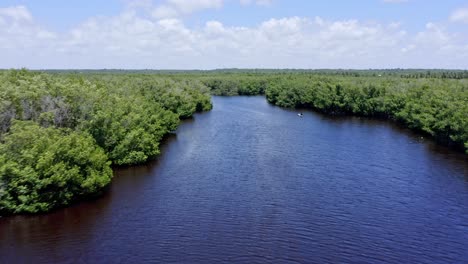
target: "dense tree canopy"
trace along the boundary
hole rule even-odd
[[[92,137],[86,133],[52,127],[44,128],[32,121],[13,121],[10,131],[3,138],[3,142],[0,146],[0,211],[6,213],[15,213],[24,212],[31,213],[48,211],[53,208],[65,205],[79,198],[95,194],[108,184],[112,178],[112,174],[107,157],[102,149],[96,145]]]
[[[0,71],[0,214],[44,212],[70,203],[81,198],[99,193],[110,181],[112,174],[110,164],[125,165],[142,163],[159,154],[159,145],[164,136],[177,128],[180,119],[190,117],[197,111],[205,111],[211,109],[211,102],[208,88],[197,80],[175,80],[158,76],[138,75],[114,75],[106,74],[81,76],[74,74],[63,74],[53,75],[23,70]]]
[[[267,99],[270,103],[283,107],[294,108],[298,107],[309,108],[328,114],[346,114],[382,118],[397,121],[410,128],[428,134],[441,143],[465,149],[468,154],[468,79],[464,78],[465,71],[426,71],[396,71],[384,72],[377,74],[358,71],[344,72],[336,71],[328,74],[306,73],[266,73],[220,74],[216,76],[208,76],[200,77],[211,89],[213,94],[228,95],[245,94],[252,95],[265,93]]]
[[[48,73],[19,70],[0,71],[0,214],[44,212],[99,193],[112,179],[111,165],[130,165],[144,162],[160,153],[159,146],[165,135],[175,130],[181,119],[190,118],[195,112],[211,110],[211,95],[265,95],[269,103],[288,108],[305,107],[328,114],[341,115],[355,115],[389,119],[431,136],[440,142],[464,149],[468,152],[468,86],[467,71],[425,70],[356,71],[334,70],[305,71],[301,70],[231,70],[190,72],[169,71],[53,71]]]

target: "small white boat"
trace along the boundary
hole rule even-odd
[[[303,113],[298,113],[297,115],[301,117],[303,116]]]

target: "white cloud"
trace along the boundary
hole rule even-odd
[[[0,52],[12,55],[11,52],[16,52],[21,53],[23,48],[24,49],[34,48],[39,46],[44,48],[47,46],[46,41],[54,41],[57,37],[55,33],[46,30],[42,28],[35,23],[31,14],[25,6],[15,6],[14,7],[0,8]]]
[[[274,0],[240,0],[240,4],[246,6],[251,4],[255,4],[261,6],[268,6],[272,5],[273,1]]]
[[[207,21],[203,27],[189,28],[178,16],[171,16],[168,10],[165,15],[146,17],[133,10],[127,10],[117,16],[91,18],[65,33],[54,33],[39,27],[25,7],[0,9],[0,68],[18,67],[43,68],[174,68],[182,69],[193,68],[201,69],[235,67],[242,68],[392,68],[397,67],[434,68],[468,68],[468,36],[453,33],[438,24],[429,23],[418,33],[410,34],[398,22],[385,24],[355,20],[329,20],[319,17],[312,18],[300,17],[272,18],[252,27],[227,26],[219,21]],[[186,6],[183,12],[194,11],[201,7]],[[181,7],[173,4],[171,7],[182,13]],[[209,5],[205,3],[203,7],[218,5]]]
[[[175,8],[183,13],[188,14],[202,10],[207,9],[221,8],[223,4],[223,0],[167,0],[168,4],[169,4],[175,7]]]
[[[174,18],[179,17],[183,15],[187,15],[204,10],[209,9],[220,9],[223,5],[223,0],[166,0],[164,3],[158,6],[154,7],[151,13],[154,17],[158,19],[165,18]]]
[[[126,4],[127,10],[132,10],[143,9],[151,14],[154,18],[158,19],[171,18],[178,18],[192,14],[198,12],[209,9],[219,9],[223,7],[225,0],[168,0],[160,1],[158,5],[154,5],[152,0],[125,0]],[[239,4],[246,6],[253,4],[260,6],[270,6],[273,2],[273,0],[239,0]]]
[[[34,20],[31,14],[25,6],[15,6],[14,7],[0,8],[0,68],[18,67],[37,65],[38,62],[53,54],[56,47],[58,38],[57,34],[47,30],[37,25]]]
[[[464,8],[460,8],[456,10],[451,14],[450,19],[453,22],[459,22],[468,24],[468,7]]]
[[[12,7],[0,8],[0,16],[7,19],[11,19],[14,21],[28,21],[28,22],[32,21],[32,16],[28,10],[25,6],[14,6]]]
[[[156,7],[152,12],[152,16],[159,19],[164,18],[173,18],[179,16],[179,12],[174,8],[169,6],[163,5],[162,6]]]
[[[124,0],[124,1],[126,4],[127,9],[144,8],[151,8],[153,5],[153,1],[151,0]]]

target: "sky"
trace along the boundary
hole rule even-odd
[[[329,0],[325,1],[305,0],[79,0],[0,0],[0,68],[59,69],[208,69],[229,68],[360,69],[409,68],[468,69],[468,0]]]

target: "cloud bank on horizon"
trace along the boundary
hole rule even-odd
[[[56,30],[35,17],[34,10],[23,4],[0,6],[0,68],[19,68],[46,69],[50,68],[83,69],[121,68],[126,69],[194,69],[239,68],[349,68],[357,69],[376,68],[435,68],[468,69],[468,6],[459,6],[437,21],[428,21],[414,31],[406,22],[382,20],[377,16],[373,19],[332,17],[318,13],[310,16],[272,14],[271,18],[265,19],[252,25],[243,25],[243,18],[266,13],[281,1],[277,0],[126,0],[121,12],[111,15],[96,14],[63,31]],[[413,0],[373,0],[376,4],[385,5],[391,8],[403,9]],[[222,12],[223,16],[234,16],[239,24],[227,23],[219,19],[212,19],[208,13],[215,14]],[[232,6],[236,8],[236,12],[229,13]]]

